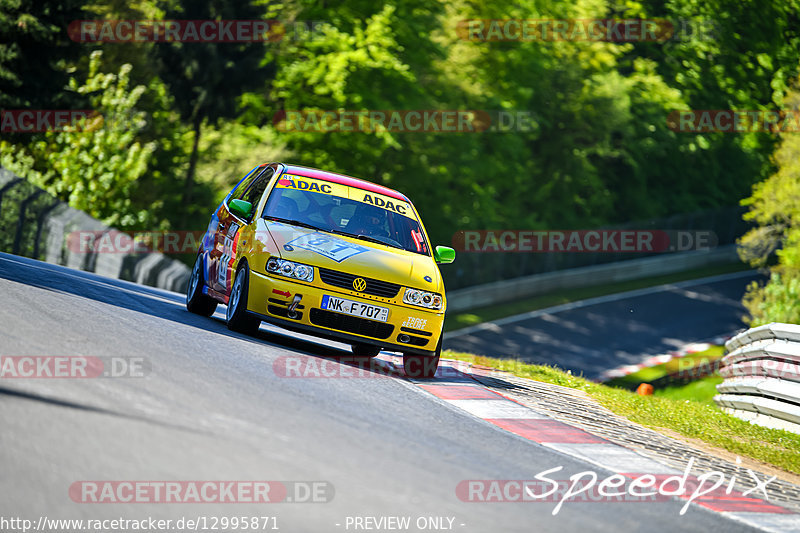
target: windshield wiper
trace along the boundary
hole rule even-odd
[[[341,232],[345,235],[347,235],[357,239],[363,240],[403,250],[405,249],[399,244],[393,244],[377,238],[368,235],[362,234],[352,234]]]
[[[267,215],[263,218],[292,225],[303,227],[310,229],[321,231],[327,231],[323,229],[308,223],[296,220],[290,219],[286,219]]]

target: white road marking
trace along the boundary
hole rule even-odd
[[[451,404],[473,415],[483,419],[547,419],[548,417],[529,408],[511,401],[502,399],[494,400],[466,399],[468,400],[446,400]]]
[[[577,301],[515,315],[445,333],[445,340],[466,335],[480,331],[487,330],[499,331],[500,326],[530,319],[594,305],[605,303],[662,292],[672,291],[700,285],[714,283],[751,276],[755,274],[755,271],[748,271],[725,274],[671,284],[662,285]]]
[[[585,461],[617,473],[677,474],[682,474],[678,470],[653,460],[624,447],[614,444],[560,443],[544,443],[544,446],[560,451],[570,456],[579,458]]]

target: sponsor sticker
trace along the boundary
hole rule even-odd
[[[347,197],[346,191],[347,187],[337,184],[305,177],[288,174],[284,174],[278,181],[276,185],[277,188],[295,189],[324,194],[333,194],[340,196]]]
[[[419,329],[421,330],[425,328],[427,324],[427,319],[425,319],[414,317],[407,317],[405,321],[403,322],[402,327],[406,327],[414,329]]]
[[[288,174],[284,174],[277,182],[276,188],[301,190],[346,198],[379,207],[410,218],[414,218],[413,211],[408,203],[398,199],[357,188],[321,180]]]
[[[405,202],[392,198],[375,193],[367,192],[357,189],[353,189],[353,191],[358,191],[356,198],[350,197],[352,198],[396,213],[407,217],[412,218],[410,205]]]

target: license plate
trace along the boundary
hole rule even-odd
[[[347,314],[364,318],[384,322],[388,321],[389,308],[381,307],[350,300],[327,295],[323,295],[321,305],[322,309],[340,313]]]

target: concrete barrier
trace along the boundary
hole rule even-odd
[[[723,359],[719,372],[725,379],[717,388],[719,394],[713,398],[722,409],[738,417],[763,426],[787,430],[800,434],[800,325],[773,323],[747,330],[729,340],[725,345],[729,353]]]
[[[99,234],[117,232],[85,213],[72,208],[0,166],[0,225],[4,231],[0,233],[0,251],[11,253],[99,274],[108,277],[130,281],[179,292],[184,292],[191,270],[183,263],[159,253],[83,253],[68,246],[67,237],[73,231],[93,231]]]
[[[543,294],[557,290],[586,287],[675,273],[720,263],[734,263],[739,261],[735,244],[717,248],[687,252],[663,254],[663,255],[545,273],[491,283],[448,292],[447,297],[448,312],[457,312],[516,300]]]

